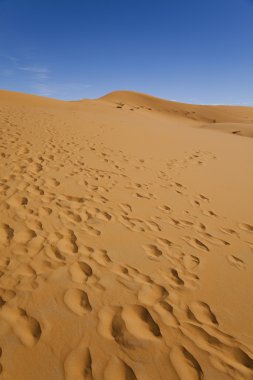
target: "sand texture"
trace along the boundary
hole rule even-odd
[[[115,92],[99,99],[67,102],[0,90],[0,380],[253,380],[253,138],[253,108],[243,107],[185,105],[131,92]]]

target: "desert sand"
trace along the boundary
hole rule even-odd
[[[253,378],[253,138],[253,108],[243,107],[186,105],[132,92],[114,92],[99,99],[68,102],[6,91],[0,91],[0,298],[0,378],[4,380],[206,380],[249,380]]]

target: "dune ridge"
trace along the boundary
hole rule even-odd
[[[253,263],[253,185],[252,166],[253,160],[252,137],[253,107],[201,106],[175,103],[132,92],[115,92],[98,99],[69,102],[5,91],[0,91],[0,339],[0,378],[4,380],[20,379],[113,380],[187,380],[251,380],[253,375],[253,313],[252,309]]]

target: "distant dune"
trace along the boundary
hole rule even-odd
[[[252,305],[253,269],[253,138],[253,107],[191,105],[168,101],[129,91],[114,92],[96,100],[64,101],[0,90],[0,375],[2,380],[253,380],[253,310]]]
[[[100,100],[111,102],[116,104],[120,107],[131,107],[135,110],[150,111],[155,111],[167,117],[176,117],[185,119],[186,123],[194,121],[196,125],[225,132],[238,134],[244,136],[253,137],[253,107],[233,106],[216,106],[196,105],[180,103],[157,98],[152,96],[134,92],[126,91],[116,91],[100,98]],[[190,125],[194,125],[192,122]]]

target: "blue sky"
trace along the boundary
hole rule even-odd
[[[81,0],[0,0],[0,88],[64,99],[96,98],[110,91],[123,89],[138,91],[169,99],[192,103],[253,105],[253,0]]]

